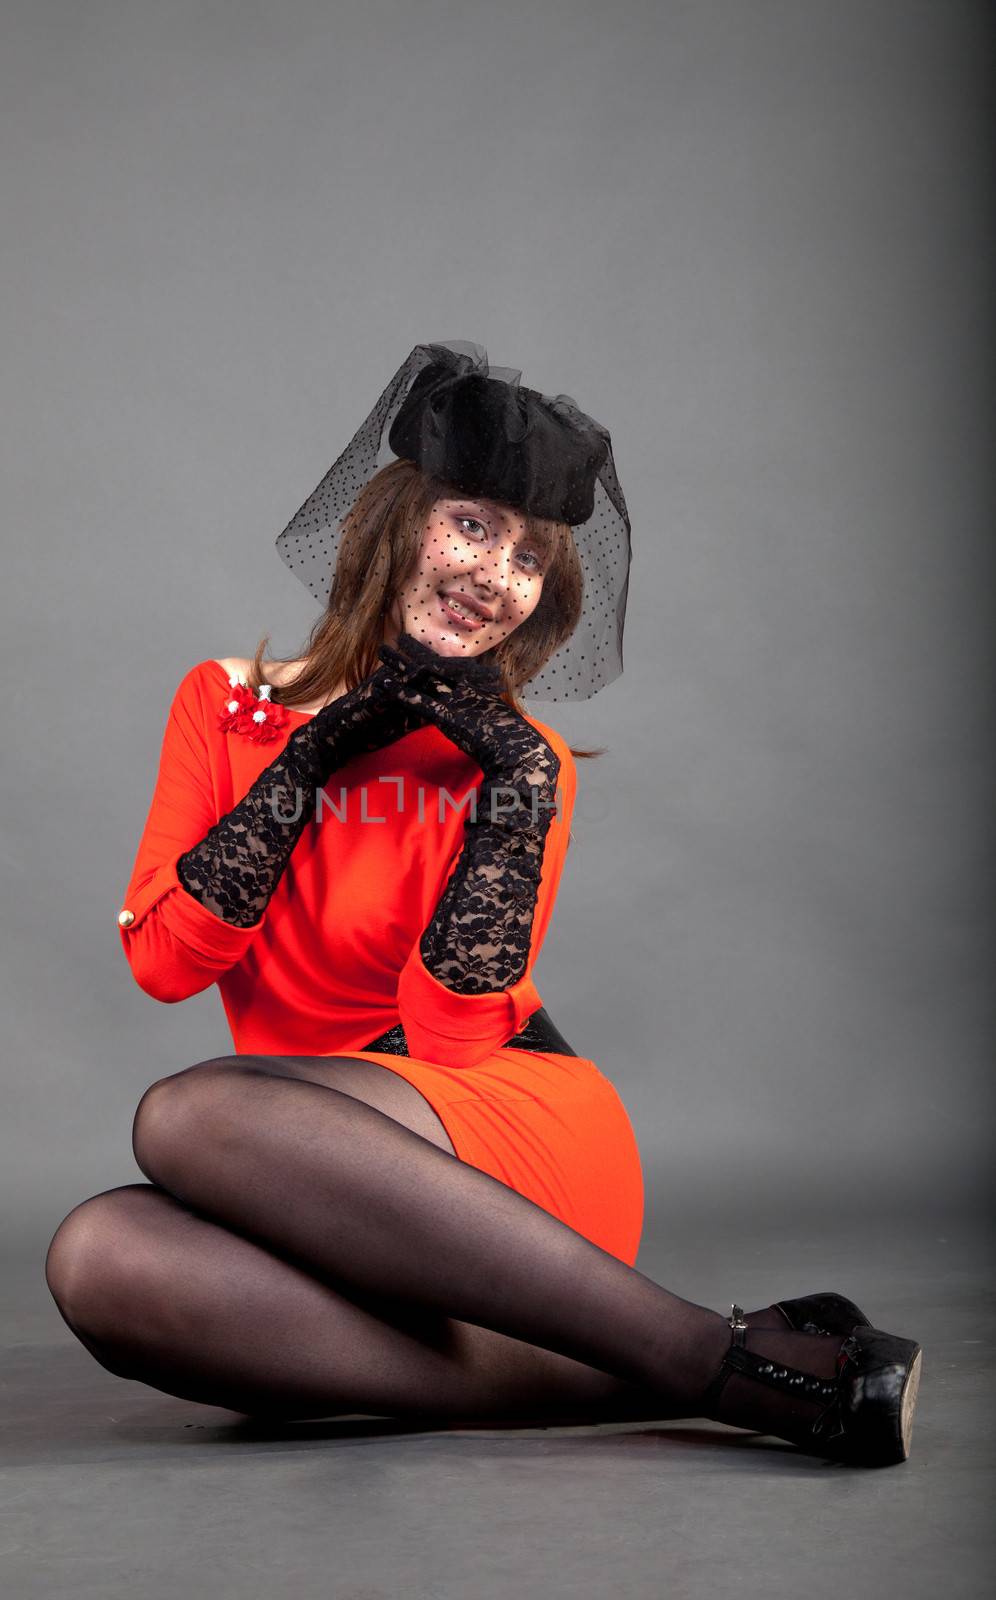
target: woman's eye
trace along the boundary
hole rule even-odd
[[[470,536],[474,538],[487,537],[489,531],[480,520],[468,515],[458,515],[456,519],[460,527],[465,530],[467,524],[472,524],[477,533],[472,532]],[[526,559],[532,563],[530,569],[533,573],[543,571],[543,564],[541,558],[534,552],[528,549],[519,553],[519,560]]]

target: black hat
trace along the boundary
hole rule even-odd
[[[571,524],[584,575],[583,611],[576,628],[539,671],[517,689],[543,701],[587,699],[622,673],[622,641],[631,554],[629,516],[615,469],[609,432],[565,394],[549,396],[521,385],[519,370],[490,367],[483,347],[463,340],[417,346],[392,380],[345,451],[277,539],[277,550],[317,600],[327,603],[343,520],[365,483],[393,458],[405,458],[464,493],[486,496],[523,511]]]

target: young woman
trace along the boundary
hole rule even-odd
[[[182,678],[168,716],[156,790],[119,921],[125,953],[142,989],[171,1003],[218,983],[236,1051],[152,1083],[134,1118],[134,1156],[151,1183],[118,1187],[83,1202],[62,1222],[48,1250],[46,1278],[67,1325],[107,1369],[179,1396],[251,1414],[300,1418],[360,1413],[495,1424],[701,1416],[776,1435],[824,1456],[872,1466],[907,1458],[921,1359],[917,1343],[873,1329],[853,1302],[826,1292],[727,1317],[675,1295],[635,1269],[644,1209],[640,1158],[623,1102],[593,1060],[577,1056],[546,1014],[532,978],[569,844],[578,752],[518,702],[523,684],[550,698],[585,698],[618,674],[629,565],[629,522],[606,431],[569,399],[522,388],[510,369],[491,369],[478,345],[418,345],[277,546],[326,606],[301,661],[205,659]]]

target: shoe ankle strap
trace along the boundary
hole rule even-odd
[[[729,1377],[735,1372],[753,1378],[775,1389],[805,1394],[809,1399],[829,1401],[828,1412],[839,1398],[841,1371],[856,1348],[853,1335],[842,1341],[836,1378],[828,1379],[765,1358],[747,1349],[745,1339],[749,1328],[742,1308],[734,1303],[730,1316],[726,1320],[732,1331],[731,1343],[724,1355],[719,1370],[702,1398],[703,1405],[712,1406],[717,1402]]]
[[[724,1353],[719,1369],[700,1400],[704,1410],[717,1401],[728,1378],[736,1367],[729,1359],[729,1351],[737,1347],[745,1348],[745,1339],[748,1328],[742,1307],[734,1303],[731,1308],[731,1314],[726,1320],[732,1331],[731,1343],[728,1351]]]

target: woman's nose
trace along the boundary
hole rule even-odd
[[[481,582],[502,593],[506,593],[510,585],[513,551],[496,547],[490,550],[480,550],[474,576]]]

